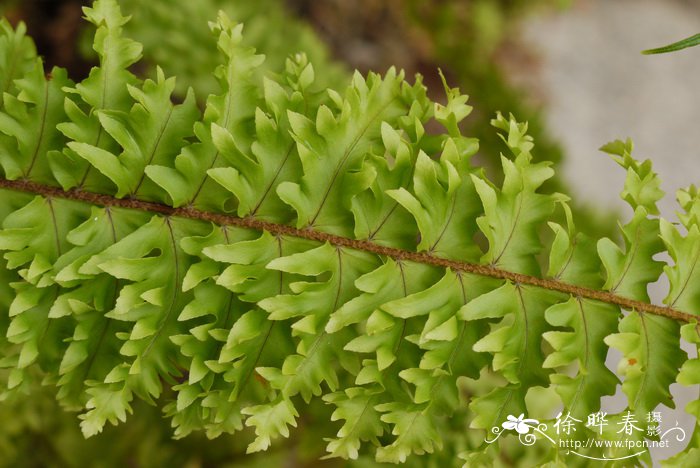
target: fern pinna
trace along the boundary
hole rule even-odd
[[[671,406],[670,384],[699,384],[700,362],[680,350],[680,339],[700,344],[696,316],[700,303],[700,197],[694,187],[679,192],[679,224],[659,218],[656,203],[663,196],[650,162],[633,160],[631,143],[618,141],[603,148],[628,174],[622,195],[634,213],[620,229],[624,244],[590,238],[576,230],[566,196],[538,190],[554,173],[548,162],[533,163],[527,125],[498,114],[493,124],[504,140],[503,181],[496,184],[471,162],[479,142],[460,133],[460,123],[471,111],[465,96],[445,85],[446,105],[430,101],[419,76],[412,85],[393,68],[384,75],[355,76],[343,92],[315,86],[314,69],[302,54],[291,57],[279,74],[262,71],[263,57],[241,44],[242,28],[222,14],[212,26],[223,61],[214,73],[222,90],[208,97],[202,114],[191,91],[182,101],[172,99],[176,81],[159,70],[154,78],[142,80],[128,70],[141,57],[141,46],[121,34],[126,21],[114,0],[98,0],[84,15],[96,28],[94,47],[101,63],[79,84],[57,68],[47,74],[23,28],[0,24],[0,132],[1,306],[3,399],[15,398],[39,384],[55,386],[62,406],[79,412],[84,435],[98,434],[107,422],[125,421],[135,398],[162,403],[178,438],[199,430],[212,437],[252,427],[250,451],[266,450],[279,436],[287,437],[310,406],[327,418],[327,456],[351,459],[370,456],[381,462],[402,462],[427,452],[452,464],[458,459],[470,466],[489,464],[506,452],[508,437],[489,445],[482,436],[512,415],[528,413],[527,395],[543,387],[558,397],[565,413],[580,420],[601,409],[601,397],[614,394],[619,378],[604,365],[609,346],[623,353],[619,374],[630,406],[609,421],[634,414],[641,418],[660,404]],[[570,463],[566,449],[549,447],[517,456],[531,463]],[[650,304],[646,286],[665,274],[671,285],[663,307]],[[698,430],[687,449],[669,462],[681,465],[699,458]],[[687,411],[700,417],[700,402],[694,401]],[[655,259],[662,251],[670,254],[670,264]],[[622,451],[612,447],[604,455],[621,458]]]

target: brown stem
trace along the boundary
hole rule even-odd
[[[414,252],[396,248],[382,246],[367,240],[357,240],[330,234],[308,228],[300,229],[287,225],[273,223],[251,218],[241,218],[231,215],[202,211],[189,207],[176,208],[158,203],[132,199],[119,199],[112,196],[74,189],[65,191],[60,188],[23,180],[12,181],[0,179],[0,188],[25,192],[50,197],[74,200],[107,207],[115,207],[152,212],[165,215],[211,222],[225,227],[225,225],[270,232],[271,234],[291,236],[321,242],[327,242],[335,246],[368,252],[402,261],[410,261],[495,278],[508,280],[516,283],[529,285],[617,305],[626,309],[658,315],[685,322],[697,320],[697,315],[682,312],[671,307],[661,306],[623,297],[607,291],[602,291],[578,286],[552,279],[545,279],[504,270],[491,266],[447,259],[435,256],[425,252]]]

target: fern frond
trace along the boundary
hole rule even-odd
[[[218,22],[213,28],[215,32],[220,32],[218,46],[226,58],[226,63],[218,67],[215,73],[222,89],[222,94],[209,96],[202,121],[196,123],[194,131],[198,141],[184,147],[172,167],[154,164],[145,169],[149,178],[166,191],[175,206],[187,205],[223,210],[227,199],[226,192],[206,175],[208,170],[224,164],[223,158],[213,139],[212,126],[216,125],[238,138],[235,143],[236,150],[248,154],[252,142],[250,129],[259,99],[259,86],[254,86],[252,74],[253,70],[261,64],[264,57],[255,54],[255,50],[242,45],[242,25],[233,25],[228,17],[221,14]]]
[[[635,211],[632,220],[622,228],[627,249],[624,253],[607,238],[598,242],[598,250],[607,274],[606,289],[643,300],[648,300],[646,285],[659,279],[664,263],[651,259],[664,248],[659,229],[660,219],[648,216],[658,213],[656,202],[664,195],[659,188],[659,178],[652,172],[650,160],[640,164],[631,158],[632,143],[618,141],[603,147],[628,172],[625,187],[621,195]],[[617,372],[625,376],[622,389],[627,394],[631,409],[643,416],[661,403],[673,408],[668,388],[675,380],[679,368],[687,356],[680,348],[680,328],[678,323],[666,317],[651,317],[633,311],[619,322],[619,334],[611,334],[604,341],[624,354]]]
[[[106,110],[96,112],[102,129],[118,144],[123,153],[117,155],[89,143],[73,141],[66,146],[77,155],[85,160],[117,186],[116,197],[128,196],[149,199],[154,199],[152,183],[145,176],[144,169],[148,166],[171,160],[175,157],[185,143],[186,139],[192,136],[192,126],[199,116],[194,101],[194,95],[190,92],[182,104],[175,105],[170,101],[175,84],[174,77],[166,80],[162,71],[158,69],[156,81],[146,80],[141,89],[131,85],[126,86],[134,103],[128,114],[118,110]]]
[[[65,139],[55,127],[66,118],[62,110],[65,93],[63,88],[72,84],[64,70],[56,68],[46,77],[41,59],[37,58],[33,61],[33,67],[20,78],[13,80],[13,86],[17,94],[5,93],[3,97],[3,104],[0,108],[0,124],[4,130],[4,134],[0,141],[0,151],[10,156],[2,161],[2,168],[7,177],[12,179],[26,178],[47,183],[53,181],[50,168],[44,155],[54,148],[63,146]]]
[[[490,462],[498,450],[484,447],[481,437],[456,437],[455,432],[499,426],[507,416],[526,413],[528,396],[539,387],[552,388],[570,414],[581,416],[599,409],[602,396],[612,394],[618,379],[604,364],[609,345],[623,351],[623,386],[631,411],[641,414],[672,402],[668,388],[676,380],[695,385],[696,359],[686,361],[680,346],[681,320],[685,339],[696,344],[695,321],[700,308],[697,275],[698,197],[695,188],[679,193],[685,233],[658,217],[659,182],[649,163],[634,161],[630,143],[615,142],[605,148],[628,173],[622,196],[635,212],[621,229],[625,244],[587,238],[573,224],[567,196],[541,190],[555,172],[547,163],[533,161],[534,144],[525,124],[499,114],[493,123],[509,154],[500,156],[505,180],[496,184],[471,162],[479,143],[460,132],[459,123],[470,114],[466,96],[446,86],[446,104],[431,102],[420,79],[409,85],[400,71],[354,76],[345,90],[314,93],[315,71],[303,54],[289,59],[282,74],[265,73],[260,55],[244,44],[242,28],[222,13],[211,27],[225,61],[214,71],[222,90],[208,98],[201,117],[192,91],[180,104],[173,103],[176,81],[158,69],[153,79],[141,80],[127,71],[140,57],[141,46],[122,35],[127,21],[114,0],[99,0],[85,14],[96,27],[95,47],[101,62],[83,82],[72,85],[60,69],[45,78],[38,58],[14,80],[0,113],[1,267],[0,307],[3,395],[17,394],[35,380],[58,386],[58,399],[69,409],[83,408],[81,428],[87,437],[128,417],[136,399],[162,404],[179,438],[198,430],[212,437],[249,428],[256,435],[248,450],[259,451],[288,436],[311,403],[323,400],[329,421],[340,421],[326,434],[328,457],[356,458],[370,454],[380,461],[403,462],[413,455],[443,451],[480,464]],[[665,307],[650,304],[646,287],[665,273],[671,284]],[[16,41],[0,42],[1,58],[15,52]],[[652,257],[668,250],[674,263],[665,266]],[[562,208],[566,227],[554,222],[555,209]],[[554,236],[540,235],[548,224]]]
[[[86,19],[97,28],[95,33],[93,47],[99,58],[99,66],[93,68],[87,78],[73,87],[66,88],[65,112],[69,119],[56,126],[74,144],[84,143],[106,150],[116,150],[117,144],[103,128],[99,119],[99,112],[107,110],[126,111],[130,108],[133,102],[126,86],[136,84],[137,78],[127,69],[141,58],[142,45],[123,36],[123,26],[129,19],[123,16],[116,1],[111,1],[95,2],[93,7],[84,9]],[[108,181],[88,162],[84,160],[69,147],[59,148],[47,153],[55,178],[64,189],[76,187],[90,190],[103,185]]]
[[[4,93],[15,95],[17,91],[15,87],[14,80],[22,77],[33,68],[37,58],[36,49],[32,40],[26,36],[26,24],[20,23],[15,30],[6,19],[2,18],[0,21],[0,77],[0,90]]]

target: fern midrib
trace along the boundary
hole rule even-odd
[[[497,414],[495,418],[493,418],[491,426],[499,426],[500,422],[504,420],[504,415],[506,409],[510,403],[512,398],[515,393],[515,389],[512,384],[508,384],[507,388],[506,386],[507,395]],[[490,393],[485,396],[486,398],[492,394]]]
[[[85,370],[82,374],[82,381],[87,381],[89,377],[93,365],[95,361],[100,354],[98,351],[103,344],[108,331],[112,323],[112,319],[107,318],[104,322],[97,341],[95,347],[94,352],[90,353],[90,356],[85,366]],[[119,281],[115,281],[116,284]]]
[[[374,239],[391,217],[394,212],[399,205],[398,202],[394,202],[393,206],[388,212],[375,230],[368,235],[367,240],[370,241]]]
[[[189,207],[176,208],[158,203],[135,199],[119,199],[109,195],[73,189],[66,191],[56,187],[23,180],[12,181],[0,178],[0,188],[49,197],[68,199],[106,207],[116,207],[160,214],[165,216],[185,218],[209,222],[222,226],[231,226],[259,231],[266,231],[274,235],[283,235],[300,238],[371,253],[397,260],[404,260],[444,268],[472,273],[481,276],[508,280],[514,282],[616,305],[630,310],[662,316],[684,322],[697,321],[698,315],[663,306],[624,297],[609,291],[603,291],[574,285],[558,280],[541,278],[505,270],[489,265],[485,265],[434,256],[424,252],[418,252],[384,246],[365,240],[359,240],[327,233],[309,228],[299,229],[289,225],[273,223],[254,218],[241,218],[233,215],[199,210]]]
[[[573,260],[575,251],[577,244],[577,240],[575,234],[574,237],[571,241],[571,245],[568,253],[568,257],[565,263],[561,268],[559,272],[554,276],[554,279],[559,280],[565,273],[567,269]]]
[[[111,64],[111,55],[107,53],[104,53],[104,62],[99,64],[104,72],[104,78],[102,82],[100,100],[100,106],[94,109],[94,111],[100,110],[106,108],[106,104],[108,92],[108,88],[111,83],[109,77],[114,73],[115,75],[118,69],[112,70],[110,66]],[[85,172],[82,177],[78,187],[82,188],[86,182],[91,171],[94,166],[89,164],[87,167]],[[99,125],[97,135],[94,146],[98,147],[102,136],[103,130],[102,125]],[[109,36],[104,39],[108,40]]]
[[[501,258],[505,253],[512,239],[519,221],[520,216],[522,209],[523,202],[523,198],[522,193],[518,198],[518,204],[516,212],[515,217],[511,226],[510,231],[501,251],[496,257],[491,264],[494,266],[499,262]]]
[[[262,356],[263,352],[269,341],[269,338],[272,332],[272,330],[276,322],[274,321],[268,321],[267,330],[263,331],[265,335],[261,344],[258,349],[254,359],[245,373],[245,377],[243,379],[237,392],[237,399],[241,396],[243,392],[247,387],[251,380],[252,375],[256,368],[259,361]]]
[[[261,197],[254,207],[250,212],[249,216],[255,216],[262,205],[271,191],[279,177],[290,156],[295,145],[292,143],[286,152],[284,157],[282,161],[276,170],[274,175],[272,179],[268,184],[263,192]]]
[[[526,308],[520,285],[516,285],[518,296],[525,323],[525,331],[523,334],[524,339],[521,347],[521,351],[516,374],[520,376],[522,372],[528,345],[528,320]],[[494,424],[498,425],[499,421],[503,421],[503,416],[516,390],[523,383],[515,384],[509,381],[507,387],[507,396],[503,404],[500,408],[497,416],[494,420]]]
[[[233,301],[234,297],[235,297],[233,292],[230,292],[228,296],[226,308],[226,312],[222,320],[219,322],[219,319],[215,323],[215,327],[219,323],[223,324],[224,327],[231,328],[228,325],[231,316]],[[230,240],[228,230],[225,226],[221,229],[224,236],[226,244],[231,244]]]
[[[265,335],[263,340],[259,347],[254,360],[250,366],[246,371],[244,378],[237,393],[238,397],[242,394],[250,381],[253,373],[267,345],[276,321],[268,320],[267,330],[264,331]],[[284,289],[284,271],[279,271],[279,283],[278,294],[282,294]],[[278,254],[281,258],[283,255],[283,244],[280,238],[277,238],[278,250]],[[226,241],[229,243],[228,233],[226,233]]]
[[[581,377],[578,383],[574,396],[571,400],[571,403],[568,405],[571,410],[575,409],[580,397],[583,392],[587,378],[590,376],[588,364],[590,359],[590,355],[592,351],[590,344],[589,333],[589,329],[586,315],[581,298],[577,298],[577,303],[581,318],[583,328],[584,342],[585,342],[584,361],[580,364],[579,373]]]
[[[10,65],[8,69],[7,78],[3,86],[2,94],[9,91],[10,87],[14,81],[13,75],[14,75],[20,53],[19,49],[21,48],[18,47],[11,49],[12,53],[11,54]],[[16,46],[16,43],[21,41],[16,41],[15,44]]]
[[[649,361],[651,357],[649,350],[650,345],[646,322],[642,313],[639,317],[642,326],[644,341],[644,353],[646,354],[647,370],[649,369]],[[649,372],[642,372],[642,381],[635,396],[634,401],[632,404],[632,408],[637,408],[637,406],[645,392],[644,391],[648,381]]]
[[[60,240],[59,231],[57,223],[57,219],[55,215],[52,198],[46,198],[46,202],[48,206],[51,217],[53,231],[56,241],[56,258],[59,258],[62,254]],[[48,332],[49,328],[57,321],[48,319],[46,325],[40,335],[39,339],[39,343],[43,342],[45,337]],[[54,285],[54,302],[57,300],[60,294],[60,288],[56,285]]]
[[[29,166],[26,171],[25,175],[28,179],[30,173],[31,173],[36,162],[41,147],[45,138],[45,125],[48,111],[49,103],[49,82],[47,79],[44,84],[45,88],[44,93],[44,101],[41,115],[40,128],[41,128],[37,142],[33,152],[31,160]]]
[[[428,405],[413,418],[410,427],[412,427],[419,414],[428,414],[428,409],[432,407],[435,400],[433,395],[446,375],[442,373],[435,382],[430,392]],[[462,345],[462,341],[466,330],[467,321],[463,321],[455,346],[452,351],[448,360],[445,365],[449,371],[453,360],[457,355],[456,352]],[[409,433],[408,429],[404,434]],[[449,375],[452,376],[451,369]]]
[[[451,352],[449,357],[446,363],[446,365],[451,375],[451,368],[453,360],[457,355],[456,352],[461,346],[464,335],[466,328],[467,321],[462,321],[462,325],[455,346]],[[461,274],[458,273],[457,276],[459,281],[463,305],[466,305],[468,301],[467,297],[464,283],[464,279]],[[439,377],[441,380],[444,376],[444,375]]]
[[[451,201],[451,206],[449,214],[447,219],[442,227],[441,231],[437,238],[433,244],[427,251],[432,254],[436,250],[438,245],[442,240],[450,225],[455,212],[456,204],[455,197],[457,196],[453,194]]]
[[[83,374],[83,381],[87,380],[93,364],[98,354],[97,350],[101,348],[108,330],[114,319],[106,318],[103,328],[95,347],[95,352],[91,353],[91,356]],[[116,231],[113,218],[111,213],[111,209],[108,207],[105,212],[109,221],[110,229],[112,236],[112,240],[115,244],[117,240]],[[115,278],[114,285],[114,291],[112,295],[112,303],[116,302],[119,289],[119,279]]]
[[[308,351],[303,356],[303,360],[296,369],[297,376],[301,374],[301,372],[316,355],[316,350],[323,345],[329,335],[325,330],[325,324],[329,320],[326,318],[323,329],[320,334],[317,335]],[[343,274],[343,267],[342,252],[340,248],[336,248],[336,253],[338,265],[338,270],[337,274],[338,278],[338,283],[333,305],[331,310],[333,311],[338,309],[338,302],[340,298],[343,286],[342,276]]]
[[[328,198],[337,178],[348,159],[358,143],[366,133],[373,122],[398,98],[393,96],[372,115],[353,139],[348,147],[345,151],[341,159],[336,167],[330,182],[322,198],[318,208],[308,224],[309,227],[313,226],[320,215],[323,208]]]
[[[249,216],[255,216],[274,186],[288,161],[296,144],[293,139],[289,146],[282,161],[276,171],[272,179],[267,186],[259,200],[249,214]],[[304,101],[304,115],[307,114],[309,105],[308,104],[306,95],[302,94]]]
[[[636,227],[634,236],[634,240],[631,244],[631,250],[627,256],[627,260],[619,279],[615,285],[611,288],[611,292],[616,291],[621,285],[626,278],[627,274],[631,267],[634,262],[636,256],[639,249],[639,239],[641,235],[641,224]]]
[[[86,183],[91,171],[94,166],[89,164],[85,171],[78,185],[78,188],[82,188]],[[95,140],[94,146],[99,148],[100,143],[103,133],[103,128],[101,125],[98,129],[97,136]]]
[[[349,439],[351,435],[355,433],[368,409],[375,406],[374,401],[379,394],[374,393],[368,398],[359,416],[351,428],[343,438],[344,439]],[[406,331],[407,319],[402,319],[401,331],[398,340],[394,347],[393,352],[394,356],[396,356],[404,340],[405,333]],[[405,273],[403,269],[403,265],[399,262],[398,264],[401,275],[403,287],[404,297],[408,295],[406,286]],[[387,371],[393,366],[389,365],[380,372],[380,376],[384,377]]]
[[[676,296],[669,304],[670,307],[673,307],[676,303],[679,300],[686,290],[689,284],[691,279],[700,259],[700,248],[696,249],[696,254],[693,260],[692,266],[680,290]]]
[[[171,119],[174,110],[174,106],[170,105],[167,115],[164,122],[161,127],[152,150],[150,152],[149,157],[144,167],[151,165],[160,145],[162,138],[166,131]],[[134,197],[138,196],[138,192],[142,185],[145,179],[146,175],[145,171],[143,171],[137,184],[132,193]]]
[[[141,356],[142,359],[145,359],[167,325],[176,307],[177,297],[181,290],[180,288],[181,280],[180,281],[181,273],[180,260],[178,254],[178,247],[173,227],[169,218],[165,218],[165,222],[173,250],[174,268],[174,284],[171,302],[166,313],[158,324],[156,332],[151,338],[147,346]]]
[[[444,365],[448,370],[450,376],[452,376],[451,366],[453,361],[458,355],[457,351],[463,346],[463,340],[466,329],[467,321],[462,321],[462,322],[458,336],[454,342],[455,345],[451,352],[448,359]],[[415,417],[413,418],[409,427],[402,435],[409,433],[419,415],[428,413],[428,411],[433,405],[435,401],[434,394],[442,381],[446,376],[446,374],[441,374],[435,381],[430,392],[427,406],[417,413]],[[465,305],[467,302],[466,293],[462,276],[458,275],[463,302]]]
[[[384,227],[399,206],[398,202],[392,199],[393,204],[390,210],[389,210],[381,221],[377,226],[374,231],[370,232],[367,238],[368,241],[372,241]],[[406,180],[411,181],[414,179],[415,171],[415,162],[414,160],[410,167],[410,171],[406,179]]]
[[[516,287],[524,321],[524,325],[525,329],[523,335],[523,341],[521,347],[520,355],[517,372],[517,375],[520,376],[522,372],[525,361],[524,357],[527,355],[527,351],[529,347],[529,320],[527,308],[523,297],[523,293],[522,289],[520,285],[516,285]]]
[[[46,202],[51,216],[52,226],[56,242],[56,250],[57,254],[56,258],[61,257],[62,253],[60,238],[58,230],[57,219],[56,217],[52,198],[48,197],[50,198],[46,198]]]
[[[234,101],[232,98],[231,91],[235,86],[233,64],[232,60],[228,63],[227,84],[228,88],[225,91],[225,107],[222,127],[228,130],[232,110],[231,109]],[[204,171],[202,180],[188,204],[189,206],[193,206],[198,198],[204,186],[209,179],[207,175],[207,170],[214,168],[217,161],[220,155],[220,151],[215,147],[214,156],[208,168]],[[212,123],[218,123],[215,121],[213,122],[207,122],[209,128]],[[200,143],[204,143],[201,140]]]

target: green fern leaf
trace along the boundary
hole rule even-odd
[[[15,87],[14,80],[25,76],[35,65],[37,58],[35,46],[32,40],[26,36],[26,25],[20,22],[15,30],[6,19],[2,18],[0,21],[0,78],[0,90],[3,94],[8,93],[12,95],[16,95],[17,91]]]
[[[625,187],[621,195],[634,209],[634,215],[631,221],[622,228],[627,248],[625,253],[605,238],[598,243],[598,251],[607,272],[607,280],[604,287],[627,297],[648,300],[647,285],[659,278],[663,267],[662,262],[652,260],[652,256],[664,250],[659,231],[659,220],[646,215],[657,213],[656,203],[663,194],[658,188],[658,177],[652,171],[651,162],[637,163],[631,156],[632,146],[629,141],[625,143],[618,141],[603,147],[627,172]],[[660,403],[673,407],[668,388],[675,380],[678,370],[684,359],[684,354],[680,348],[680,330],[677,322],[663,317],[650,317],[633,311],[621,320],[619,327],[620,333],[605,337],[606,344],[622,351],[624,357],[617,371],[624,376],[623,390],[628,397],[630,407],[640,415],[651,411]]]
[[[70,120],[56,126],[69,140],[80,143],[86,143],[107,150],[113,150],[118,146],[106,133],[100,125],[97,111],[110,110],[127,111],[133,102],[128,92],[127,85],[134,85],[138,79],[127,69],[141,58],[141,45],[122,36],[122,30],[128,19],[122,15],[116,0],[95,2],[92,8],[84,8],[85,18],[97,27],[93,48],[98,55],[101,66],[92,69],[88,78],[72,87],[65,90],[70,96],[65,101],[65,112]],[[90,164],[79,157],[69,148],[47,154],[55,177],[64,189],[75,187],[94,189],[104,185],[105,179],[99,177]]]
[[[145,80],[142,90],[132,86],[126,86],[135,103],[128,115],[117,110],[106,110],[98,113],[98,118],[103,129],[123,148],[123,152],[118,156],[97,146],[82,142],[70,142],[67,146],[78,156],[84,159],[114,183],[117,187],[116,196],[123,197],[127,195],[144,199],[162,201],[157,198],[159,192],[145,176],[144,171],[146,166],[172,160],[184,144],[185,140],[192,135],[192,126],[198,115],[194,101],[194,95],[190,92],[183,103],[178,105],[171,104],[171,97],[175,84],[174,78],[166,80],[162,71],[158,70],[157,81]]]
[[[630,142],[615,142],[603,147],[628,174],[621,197],[633,207],[632,219],[620,227],[624,244],[589,238],[576,229],[567,196],[542,189],[555,172],[548,163],[533,162],[534,143],[525,124],[498,114],[493,123],[509,151],[501,157],[504,179],[497,184],[472,162],[479,142],[462,134],[461,123],[471,112],[466,96],[445,84],[445,103],[433,103],[419,77],[410,85],[398,71],[354,77],[346,89],[316,92],[323,80],[302,53],[289,59],[280,75],[268,72],[256,51],[246,45],[241,26],[222,13],[211,28],[224,62],[211,72],[221,89],[209,97],[201,116],[195,102],[205,102],[191,90],[176,104],[177,82],[159,69],[143,82],[128,71],[141,56],[141,46],[123,35],[128,23],[114,0],[100,0],[84,12],[96,29],[95,47],[100,63],[83,82],[72,84],[59,68],[47,78],[21,26],[15,31],[0,23],[0,83],[6,86],[0,116],[0,309],[2,398],[17,397],[41,383],[55,390],[64,408],[81,411],[82,432],[89,437],[133,414],[139,399],[162,407],[179,439],[199,430],[211,437],[244,431],[254,433],[248,452],[267,450],[312,416],[318,424],[329,457],[399,463],[429,452],[436,463],[459,456],[471,464],[490,464],[504,450],[526,463],[559,463],[565,455],[556,448],[527,456],[506,437],[489,446],[480,431],[500,427],[507,417],[527,413],[529,400],[541,391],[560,397],[566,411],[579,418],[601,409],[601,398],[614,392],[618,377],[604,365],[609,346],[622,350],[621,374],[630,409],[638,415],[673,403],[668,387],[675,381],[696,385],[697,360],[681,352],[680,338],[697,345],[699,200],[695,187],[679,192],[681,229],[657,216],[661,185],[649,162],[635,161]],[[650,304],[646,287],[664,274],[670,281],[665,307]],[[679,461],[692,460],[698,449],[697,435]],[[671,255],[668,266],[654,258],[665,251]],[[605,455],[628,456],[628,451],[615,449]],[[687,410],[697,417],[698,403],[693,401]]]
[[[211,25],[213,32],[219,36],[218,48],[226,57],[226,63],[218,67],[215,73],[221,86],[222,94],[209,95],[203,121],[195,123],[194,131],[199,141],[183,148],[181,153],[174,161],[174,167],[153,164],[145,169],[149,178],[166,191],[175,206],[189,205],[204,208],[224,209],[227,198],[223,189],[207,177],[207,171],[223,164],[223,158],[212,140],[211,126],[218,125],[236,137],[236,149],[247,155],[251,146],[250,130],[259,98],[257,88],[253,83],[253,70],[261,64],[265,57],[255,54],[255,50],[242,45],[242,25],[233,25],[231,21],[225,14],[221,13],[217,22]]]

